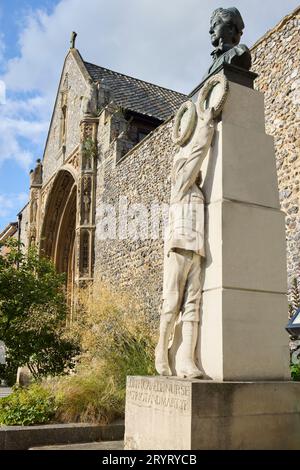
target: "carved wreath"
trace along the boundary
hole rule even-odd
[[[216,103],[213,104],[214,112],[214,118],[216,118],[222,111],[226,101],[228,94],[229,88],[229,84],[227,78],[222,74],[218,74],[213,76],[206,82],[201,91],[198,98],[197,102],[197,106],[199,115],[203,114],[207,106],[207,100],[213,89],[217,84],[221,85],[222,91],[219,98]]]
[[[173,142],[178,145],[183,146],[189,141],[195,129],[197,118],[197,114],[195,104],[191,101],[185,101],[179,109],[176,115],[173,130]],[[187,119],[185,128],[181,129],[182,120],[184,113],[187,113]]]

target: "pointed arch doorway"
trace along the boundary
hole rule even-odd
[[[74,176],[68,170],[64,169],[58,172],[47,200],[41,234],[40,249],[42,254],[52,259],[59,273],[65,273],[66,277],[66,285],[68,297],[68,303],[73,311],[75,279],[75,249],[76,227],[77,201],[77,185]]]

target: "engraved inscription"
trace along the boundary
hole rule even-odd
[[[153,408],[164,411],[178,410],[181,414],[189,414],[191,409],[191,388],[190,384],[186,384],[171,380],[163,381],[159,379],[139,378],[128,377],[127,386],[127,401],[134,405]]]

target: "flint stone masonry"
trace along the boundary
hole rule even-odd
[[[299,237],[300,227],[299,200],[300,178],[300,43],[299,39],[300,21],[300,8],[299,7],[292,14],[284,18],[273,30],[269,32],[256,43],[252,49],[253,66],[252,70],[258,73],[259,77],[255,82],[255,87],[264,93],[265,101],[266,133],[275,137],[275,148],[277,164],[278,182],[282,209],[286,214],[286,232],[288,256],[288,274],[289,288],[294,277],[300,278],[300,259],[299,254],[300,250]]]
[[[48,181],[55,172],[61,167],[63,163],[74,150],[80,141],[80,121],[82,117],[81,108],[81,98],[87,94],[87,84],[72,54],[69,54],[66,59],[57,96],[57,102],[53,113],[52,120],[46,145],[43,161],[44,184]],[[65,154],[63,152],[60,135],[62,123],[61,100],[61,92],[67,92],[67,122],[66,131]]]
[[[115,165],[109,149],[103,156],[98,178],[96,219],[95,266],[95,274],[107,280],[118,289],[129,290],[143,302],[150,314],[157,316],[160,302],[163,266],[163,241],[162,234],[164,218],[168,212],[168,207],[170,196],[170,170],[175,148],[171,138],[173,119],[162,125],[145,139],[141,145],[135,148],[122,160]],[[119,215],[119,198],[126,196],[128,207],[134,209],[134,204],[142,204],[148,209],[141,222],[144,231],[146,232],[146,224],[148,219],[148,230],[149,238],[134,240],[134,234],[128,239],[104,240],[99,239],[99,229],[101,222],[101,203],[110,204],[116,207],[117,220]],[[156,204],[153,210],[159,213],[161,223],[159,239],[151,239],[151,204]]]

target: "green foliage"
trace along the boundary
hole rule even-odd
[[[300,364],[296,364],[298,365],[291,365],[291,374],[292,380],[296,381],[300,381]]]
[[[145,330],[136,328],[134,331],[128,328],[119,321],[119,325],[114,325],[115,328],[113,336],[113,340],[107,349],[105,356],[107,364],[111,372],[116,379],[125,397],[126,379],[128,375],[136,375],[140,376],[147,375],[155,375],[154,360],[154,342],[146,334],[144,337]]]
[[[88,422],[104,424],[124,415],[124,402],[123,395],[120,391],[114,377],[106,367],[104,363],[99,362],[95,362],[88,367],[84,366],[80,367],[76,374],[59,378],[48,383],[47,385],[56,398],[57,405],[56,418],[57,422]]]
[[[57,407],[55,401],[55,399],[47,389],[38,384],[34,384],[28,388],[17,388],[12,394],[7,397],[0,399],[0,425],[22,425],[47,424],[54,418]]]
[[[119,383],[125,387],[126,375],[151,375],[155,373],[154,364],[154,353],[156,337],[156,326],[149,319],[138,302],[124,293],[120,294],[111,291],[104,285],[100,283],[95,283],[92,293],[87,289],[81,293],[81,310],[77,316],[77,321],[73,326],[73,335],[80,338],[82,351],[86,353],[89,361],[96,359],[104,360],[117,378]]]
[[[72,422],[77,421],[88,422],[107,422],[124,415],[126,379],[127,375],[155,375],[154,364],[154,351],[156,327],[148,319],[140,306],[132,298],[112,292],[102,284],[95,283],[93,293],[88,289],[81,292],[79,299],[80,310],[77,314],[77,319],[72,326],[72,334],[80,339],[82,354],[76,374],[47,383],[57,398],[58,404],[57,419],[61,422]]]
[[[82,353],[74,373],[64,376],[44,379],[39,385],[32,385],[26,389],[18,390],[9,397],[3,400],[0,410],[0,424],[37,424],[49,422],[80,422],[107,423],[124,415],[126,375],[154,375],[154,347],[156,340],[156,326],[149,321],[139,304],[132,298],[112,292],[104,285],[95,283],[93,290],[87,288],[78,293],[78,309],[76,319],[70,328],[69,336],[79,339]],[[47,318],[41,320],[40,329]],[[39,319],[35,317],[35,322],[39,323]]]
[[[22,248],[16,240],[11,239],[6,245],[9,251],[5,256],[0,253],[0,338],[5,343],[10,367],[15,369],[19,366],[27,365],[35,378],[41,377],[50,374],[62,374],[65,369],[74,367],[74,357],[79,351],[76,341],[66,337],[66,328],[67,306],[64,289],[64,276],[57,274],[54,266],[50,260],[38,256],[36,249],[30,249],[28,254],[23,253]]]
[[[95,142],[90,138],[88,138],[85,141],[84,140],[82,152],[83,150],[83,156],[87,159],[89,158],[91,162],[97,155],[97,146]]]

